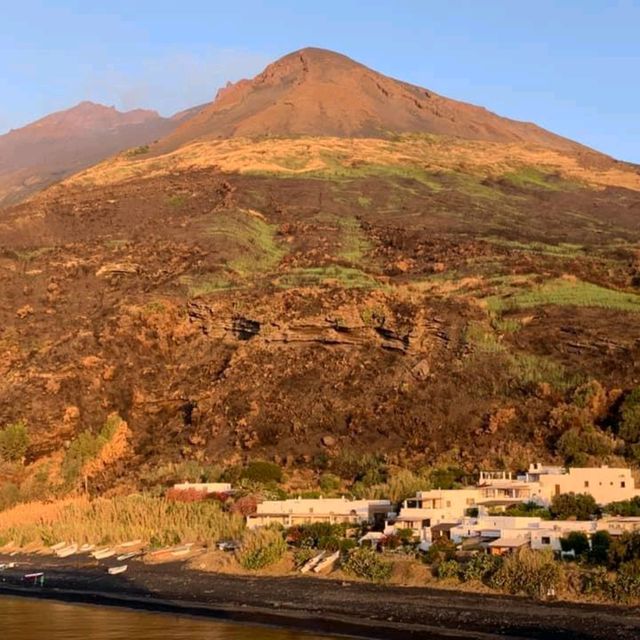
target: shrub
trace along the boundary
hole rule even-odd
[[[318,522],[306,525],[297,525],[288,529],[287,536],[288,540],[300,547],[338,550],[340,539],[344,537],[345,531],[344,525]]]
[[[359,454],[352,451],[344,450],[339,453],[332,461],[331,465],[334,472],[343,479],[355,482],[363,482],[368,485],[380,483],[384,481],[386,473],[386,469],[384,463],[380,457],[370,454]]]
[[[75,438],[71,443],[64,457],[61,470],[63,477],[68,484],[74,483],[79,477],[85,465],[99,454],[103,448],[112,438],[120,422],[119,416],[115,415],[109,417],[98,434],[93,434],[88,429]]]
[[[557,449],[559,454],[563,456],[566,464],[577,466],[586,464],[589,460],[589,456],[604,456],[612,453],[613,449],[613,442],[608,436],[592,426],[585,429],[573,428],[563,433],[557,442]]]
[[[561,519],[566,520],[568,519],[587,520],[599,514],[599,509],[593,497],[589,494],[583,494],[567,493],[554,496],[549,510],[554,519]]]
[[[588,552],[590,548],[588,536],[584,532],[576,531],[575,532],[571,532],[565,537],[561,538],[560,542],[562,550],[566,552],[571,551],[575,553],[576,558],[579,558]]]
[[[357,577],[376,582],[385,582],[390,578],[392,569],[391,565],[387,562],[374,550],[369,547],[360,547],[352,550],[343,564],[343,568],[346,573]]]
[[[430,473],[430,479],[433,489],[454,489],[465,483],[465,472],[458,467],[434,468]]]
[[[505,510],[504,515],[514,517],[518,516],[529,517],[539,517],[544,520],[552,519],[549,510],[541,506],[534,502],[522,503],[524,504],[512,505]]]
[[[549,551],[534,551],[523,547],[516,553],[506,557],[501,566],[491,579],[492,586],[508,593],[515,594],[524,594],[532,597],[543,598],[560,587],[564,577],[563,566],[554,559],[553,553]]]
[[[625,442],[636,443],[640,440],[640,386],[626,396],[621,407],[621,419],[619,427],[619,435]]]
[[[435,540],[423,556],[423,561],[427,564],[433,565],[435,563],[444,560],[454,559],[456,552],[456,546],[452,541],[444,537],[442,537]]]
[[[241,547],[237,552],[237,558],[242,567],[249,570],[257,570],[273,564],[281,559],[286,551],[286,545],[281,532],[274,529],[265,528],[247,532],[245,536]]]
[[[590,561],[596,564],[604,564],[607,562],[612,539],[612,538],[609,532],[605,530],[601,530],[594,533],[591,538],[591,549],[589,556]]]
[[[459,578],[460,570],[460,565],[456,560],[452,559],[442,560],[437,566],[436,569],[436,573],[439,578],[444,579],[455,578]]]
[[[610,566],[615,569],[625,563],[640,560],[640,532],[626,532],[617,538],[613,539],[610,544],[608,556],[608,561]]]
[[[615,579],[610,585],[610,594],[613,599],[622,602],[634,601],[640,598],[640,560],[635,560],[627,562],[620,565]]]
[[[341,485],[341,481],[339,477],[333,474],[329,473],[325,473],[320,477],[319,484],[320,488],[323,492],[328,493],[334,492],[339,489]]]
[[[256,513],[258,501],[256,496],[250,495],[240,497],[231,505],[230,510],[233,513],[241,515],[245,517]]]
[[[10,508],[19,502],[21,498],[20,488],[16,484],[9,482],[0,485],[0,511]]]
[[[610,584],[608,577],[607,568],[599,566],[589,571],[581,573],[581,592],[585,594],[596,594],[609,595],[610,591]]]
[[[298,570],[312,558],[317,555],[317,551],[309,548],[302,547],[295,550],[294,555],[294,565]]]
[[[475,580],[480,581],[487,581],[492,578],[502,565],[502,558],[498,556],[493,556],[486,554],[478,554],[466,562],[460,564],[458,575],[463,582]]]
[[[7,426],[0,430],[0,458],[4,460],[14,462],[23,459],[26,454],[29,444],[29,438],[27,428],[24,422],[18,421]]]
[[[629,517],[635,517],[640,516],[640,496],[636,496],[629,500],[614,502],[609,504],[605,507],[605,511],[609,514],[613,515]]]
[[[242,471],[240,477],[247,480],[261,484],[266,484],[274,482],[279,484],[283,478],[282,470],[277,464],[266,461],[251,461]]]

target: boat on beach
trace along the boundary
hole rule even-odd
[[[111,575],[118,575],[123,573],[127,570],[128,566],[127,564],[119,566],[108,568],[108,574]]]
[[[61,558],[65,558],[75,554],[78,552],[79,548],[77,544],[71,544],[73,545],[66,546],[59,549],[55,552],[57,556]]]

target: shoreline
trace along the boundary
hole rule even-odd
[[[321,634],[374,639],[426,638],[433,640],[456,638],[475,638],[485,640],[499,638],[548,640],[578,638],[593,640],[637,638],[640,634],[640,610],[607,605],[571,604],[563,602],[541,603],[511,596],[464,593],[424,587],[400,587],[289,576],[281,577],[246,576],[203,572],[185,568],[179,561],[155,566],[133,561],[124,575],[107,575],[108,561],[98,562],[85,557],[64,560],[53,557],[20,555],[8,558],[0,555],[0,562],[16,562],[17,566],[0,573],[0,595],[41,598],[66,602],[118,607],[207,618],[238,623],[264,625]],[[46,578],[44,587],[25,586],[23,575],[44,570]]]

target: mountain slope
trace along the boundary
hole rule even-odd
[[[174,119],[162,118],[156,112],[140,109],[122,113],[113,108],[89,102],[83,102],[72,108],[52,114],[21,128],[0,136],[0,205],[18,201],[49,184],[124,149],[149,143],[170,132],[192,114],[193,110],[185,112]]]
[[[273,63],[252,80],[244,80],[220,90],[214,102],[177,130],[159,145],[160,152],[172,149],[199,138],[244,136],[292,136],[297,135],[363,137],[386,136],[391,133],[414,132],[456,136],[467,139],[534,144],[567,151],[576,151],[584,147],[534,125],[500,117],[482,108],[443,97],[428,90],[384,76],[340,54],[320,49],[308,48],[290,54]]]
[[[467,140],[453,135],[397,134],[391,139],[292,135],[288,138],[207,137],[208,118],[227,103],[226,122],[246,122],[246,108],[258,99],[251,81],[223,94],[215,107],[203,107],[181,131],[184,145],[174,136],[142,153],[122,153],[52,186],[28,201],[0,211],[0,425],[25,421],[31,438],[27,461],[57,474],[67,444],[87,430],[98,434],[110,414],[117,412],[131,428],[129,458],[116,460],[92,486],[92,491],[152,486],[163,463],[208,463],[230,468],[251,458],[275,460],[309,483],[328,470],[350,481],[369,482],[349,461],[380,454],[388,465],[516,468],[536,459],[619,464],[639,459],[640,436],[621,428],[621,407],[640,380],[640,175],[638,168],[577,147],[551,149],[533,141]],[[339,124],[361,122],[359,107],[346,105]],[[317,113],[297,100],[289,123]],[[332,102],[328,79],[317,98],[326,110]],[[274,86],[301,87],[280,72]],[[356,86],[367,86],[356,64]],[[299,57],[288,60],[295,80]]]

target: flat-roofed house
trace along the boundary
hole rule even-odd
[[[448,490],[438,489],[417,492],[416,496],[404,501],[399,516],[395,519],[393,524],[396,529],[408,528],[412,530],[416,536],[423,540],[432,526],[443,523],[454,523],[468,515],[468,511],[476,507],[481,496],[480,490],[474,488],[452,489]]]
[[[264,526],[275,523],[288,527],[295,525],[319,523],[342,524],[382,523],[390,516],[393,509],[390,500],[350,500],[343,498],[301,498],[282,500],[269,500],[258,504],[256,513],[247,516],[247,527],[252,528]]]

